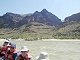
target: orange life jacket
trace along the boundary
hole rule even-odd
[[[14,55],[15,54],[19,52],[19,50],[15,49],[15,51],[14,52],[10,52],[10,49],[6,54],[6,60],[10,59],[11,60],[15,60]]]
[[[29,60],[33,57],[29,54],[27,54],[25,58],[23,57],[22,57],[21,53],[18,57],[18,60]]]

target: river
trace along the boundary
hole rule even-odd
[[[67,40],[59,41],[48,41],[50,40],[44,41],[27,41],[17,40],[19,41],[15,40],[11,41],[13,40],[10,41],[16,43],[18,49],[20,50],[21,46],[27,46],[29,49],[29,53],[33,56],[33,60],[36,60],[36,57],[39,56],[40,52],[44,51],[45,52],[49,53],[49,59],[52,60],[80,60],[80,41],[74,40],[73,42],[72,40],[68,41],[70,40],[66,41]],[[0,41],[0,45],[2,45],[3,41]]]

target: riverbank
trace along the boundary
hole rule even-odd
[[[42,39],[40,40],[33,40],[36,41],[80,41],[80,39]],[[20,41],[28,41],[24,39],[9,39],[11,40],[15,41],[13,40]],[[0,39],[0,41],[4,41],[6,39]]]
[[[80,41],[80,39],[42,39],[42,41]]]

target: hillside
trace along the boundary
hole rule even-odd
[[[76,39],[80,39],[80,13],[76,13],[78,14],[74,14],[70,16],[65,18],[63,24],[62,22],[62,26],[61,24],[58,28],[57,26],[55,33],[54,31],[55,34],[52,35],[56,37],[54,38],[66,38],[73,39],[71,38]]]
[[[27,40],[32,40],[45,39],[54,38],[52,36],[52,32],[54,28],[54,26],[51,26],[45,25],[41,23],[35,23],[37,22],[33,23],[35,22],[31,23],[31,25],[28,25],[26,24],[18,28],[13,28],[15,29],[9,28],[10,29],[7,28],[3,29],[5,28],[1,29],[0,30],[0,38],[7,38],[5,37],[9,38],[14,38],[15,39],[19,38],[23,38]],[[28,27],[27,28],[27,26],[28,26]]]
[[[80,39],[80,22],[78,23],[76,23],[64,26],[57,28],[56,29],[53,33],[53,35],[55,38],[66,39],[64,38],[69,39]]]

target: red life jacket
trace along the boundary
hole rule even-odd
[[[0,57],[4,58],[4,56],[7,50],[7,48],[5,47],[0,46]]]
[[[1,54],[5,54],[8,48],[6,47],[0,47],[0,50]]]
[[[10,59],[11,60],[15,60],[15,58],[13,57],[15,53],[18,53],[20,51],[16,49],[15,50],[14,52],[10,52],[10,49],[6,54],[6,60]]]
[[[33,57],[29,54],[27,54],[25,58],[23,57],[22,57],[21,53],[18,57],[18,60],[29,60]]]
[[[0,52],[1,54],[1,49],[2,47],[0,45]]]

